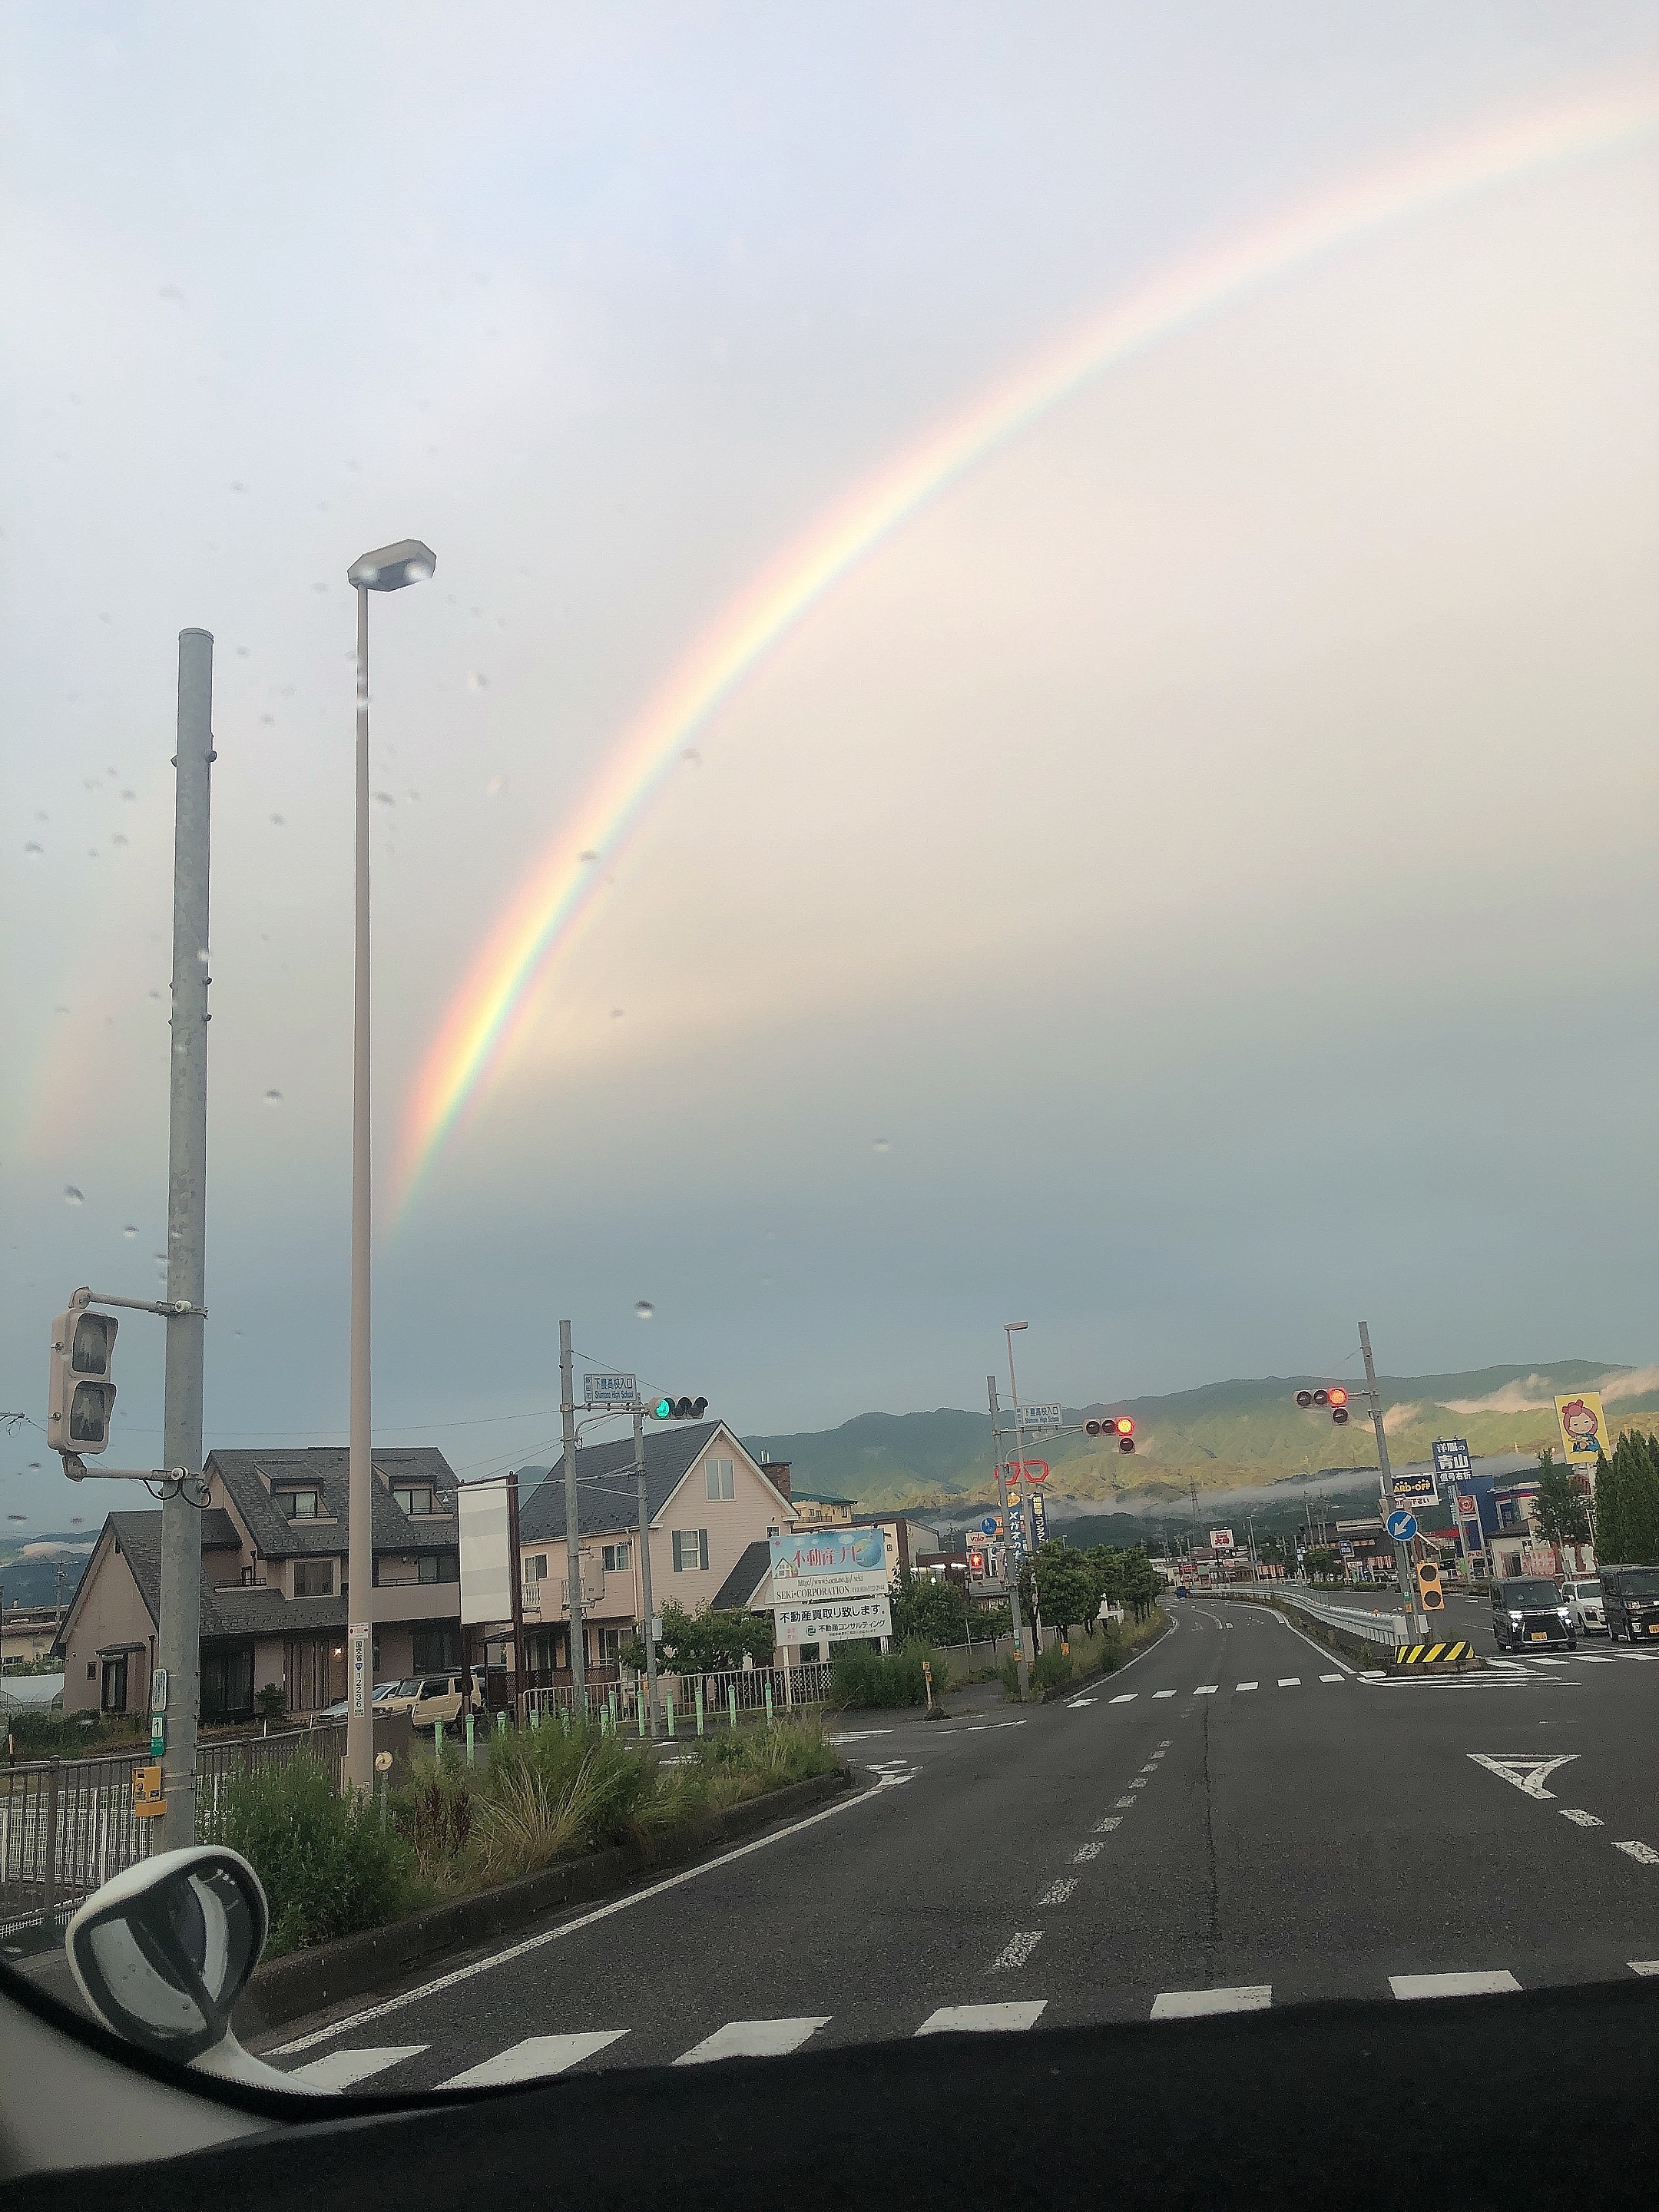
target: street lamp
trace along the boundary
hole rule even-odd
[[[374,1783],[372,1597],[373,1510],[370,1310],[371,1145],[370,1133],[370,957],[368,680],[368,593],[394,591],[432,577],[436,558],[424,544],[411,538],[363,555],[347,572],[357,597],[356,874],[348,1562],[349,1611],[347,1742],[343,1779],[366,1798]]]
[[[1015,1370],[1012,1334],[1030,1328],[1028,1320],[1003,1324],[1006,1340],[1015,1432],[1014,1496],[1023,1534],[1024,1531],[1024,1498],[1022,1416]],[[1033,1559],[1034,1635],[1037,1651],[1041,1652],[1041,1626],[1040,1597],[1036,1587],[1035,1562]],[[1011,1530],[1009,1544],[1010,1556],[1013,1556]],[[1018,1579],[1018,1564],[1016,1560],[1015,1571]],[[1029,1533],[1035,1538],[1035,1528]],[[1030,1546],[1034,1555],[1035,1542]]]

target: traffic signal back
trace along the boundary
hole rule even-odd
[[[74,1305],[52,1323],[47,1422],[47,1446],[61,1454],[96,1455],[106,1450],[117,1388],[110,1378],[114,1341],[120,1324],[112,1316]]]
[[[1439,1567],[1437,1563],[1425,1559],[1417,1563],[1416,1571],[1419,1605],[1425,1612],[1443,1609],[1444,1601]]]

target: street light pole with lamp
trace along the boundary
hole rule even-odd
[[[373,1499],[370,1324],[371,1250],[370,983],[368,595],[429,580],[435,569],[435,556],[419,540],[405,540],[368,552],[347,571],[357,600],[355,948],[348,1563],[349,1612],[346,1751],[342,1781],[367,1798],[374,1787],[372,1594],[373,1577]]]
[[[1034,1657],[1041,1655],[1041,1601],[1035,1563],[1036,1527],[1028,1528],[1024,1512],[1025,1493],[1022,1409],[1017,1383],[1012,1334],[1029,1329],[1029,1321],[1019,1321],[1004,1325],[1007,1348],[1013,1411],[1015,1441],[1014,1486],[1012,1492],[1023,1538],[1028,1536],[1033,1567],[1033,1620]]]

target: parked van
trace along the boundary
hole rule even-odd
[[[511,1690],[507,1669],[501,1666],[472,1666],[420,1678],[416,1693],[408,1709],[412,1728],[431,1733],[441,1720],[447,1730],[459,1727],[469,1707],[477,1723],[488,1724],[493,1714],[510,1709]]]
[[[1604,1620],[1610,1640],[1621,1638],[1632,1645],[1659,1638],[1659,1565],[1625,1565],[1599,1568]]]

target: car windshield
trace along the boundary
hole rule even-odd
[[[1649,1032],[1659,928],[1659,3],[1184,0],[495,0],[471,7],[17,1],[3,9],[5,479],[0,629],[0,1968],[82,2005],[66,1929],[88,1902],[187,1849],[233,1852],[264,1886],[271,1955],[240,2013],[253,2059],[344,2100],[610,2072],[659,2101],[665,2067],[727,2146],[754,2141],[720,2061],[763,2056],[801,2081],[817,2054],[959,2031],[1056,2039],[1234,2010],[1643,1977],[1659,1945],[1659,1404]],[[1383,2151],[1312,2097],[1288,2133],[1335,2192]],[[964,2089],[949,2044],[917,2138],[1046,2125]],[[1469,2067],[1470,2108],[1516,2103],[1509,2073]],[[1177,2029],[1170,2076],[1196,2103],[1206,2075]]]

